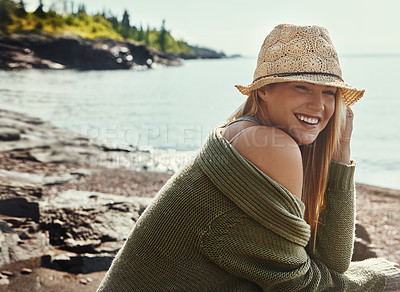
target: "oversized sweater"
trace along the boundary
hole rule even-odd
[[[307,252],[310,241],[310,226],[303,220],[304,204],[281,185],[270,178],[238,153],[216,129],[210,135],[192,162],[174,175],[159,192],[152,203],[141,216],[115,259],[97,291],[384,291],[388,276],[398,273],[391,264],[382,259],[371,259],[360,262],[350,263],[353,248],[355,195],[354,190],[354,167],[332,162],[329,171],[329,178],[326,193],[326,209],[322,212],[316,240],[316,252],[311,257]]]

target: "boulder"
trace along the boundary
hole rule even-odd
[[[35,222],[39,222],[39,216],[40,218],[39,210],[39,206],[38,202],[30,202],[25,198],[20,198],[17,197],[13,198],[0,200],[0,214],[17,217],[30,218]]]
[[[16,129],[12,128],[0,127],[0,141],[15,141],[20,139],[20,131]]]
[[[38,223],[40,217],[38,200],[42,195],[42,189],[40,184],[38,184],[38,177],[33,174],[26,174],[1,170],[0,171],[0,214],[16,217],[29,218]]]
[[[9,263],[28,259],[34,257],[40,257],[49,246],[48,239],[45,233],[39,232],[30,232],[35,228],[30,226],[35,225],[35,223],[29,220],[25,221],[19,228],[12,228],[12,224],[6,219],[3,216],[0,220],[0,266]]]
[[[371,240],[369,235],[365,228],[361,225],[356,223],[355,236],[354,250],[353,252],[352,261],[359,261],[370,258],[377,257],[377,255],[373,249],[373,245],[371,245]]]
[[[180,59],[173,55],[154,50],[138,43],[113,40],[108,39],[94,40],[89,40],[78,37],[59,37],[42,34],[31,34],[28,35],[0,36],[0,68],[7,69],[35,68],[42,69],[68,69],[91,70],[140,69],[144,69],[151,68],[155,66],[162,66],[181,65]]]
[[[50,252],[41,257],[41,266],[44,267],[57,270],[64,271],[71,273],[90,273],[100,271],[106,271],[110,266],[114,257],[114,255],[108,253],[102,254],[85,254],[63,253],[59,253]]]
[[[60,248],[78,253],[87,252],[99,252],[95,249],[103,242],[113,241],[118,242],[123,242],[140,215],[140,212],[151,202],[151,198],[139,197],[128,197],[92,192],[69,190],[59,194],[49,203],[43,202],[41,205],[41,229],[48,231],[51,244]]]

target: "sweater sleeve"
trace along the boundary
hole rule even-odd
[[[344,273],[348,268],[350,264],[353,251],[355,227],[355,185],[354,180],[355,164],[347,165],[340,163],[332,162],[329,169],[327,188],[325,194],[325,208],[321,213],[317,230],[315,249],[315,257],[321,261],[328,267],[340,273]],[[313,249],[313,241],[311,240],[308,247],[310,251]]]
[[[284,238],[273,232],[246,215],[237,210],[225,214],[214,219],[208,231],[202,237],[202,250],[205,256],[216,265],[229,273],[257,284],[264,291],[356,291],[365,291],[366,286],[371,291],[383,291],[386,281],[386,274],[382,272],[383,266],[390,267],[381,263],[375,268],[376,272],[372,272],[367,263],[361,271],[355,265],[348,275],[342,274],[330,268],[317,258],[312,259],[308,256],[305,247]]]

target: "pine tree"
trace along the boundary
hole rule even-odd
[[[19,9],[23,9],[26,13],[24,1],[22,0],[20,0],[17,6]]]
[[[10,4],[13,4],[8,0],[0,0],[0,24],[5,25],[10,24],[12,23],[11,12]],[[1,30],[3,30],[3,27],[1,27]]]
[[[130,24],[129,15],[127,11],[128,10],[124,10],[124,12],[121,24],[122,26],[122,35],[125,39],[129,37],[130,31]]]
[[[74,1],[72,0],[70,2],[71,10],[71,14],[74,14]]]
[[[146,45],[149,45],[150,44],[150,40],[149,38],[150,34],[150,30],[149,25],[147,25],[147,29],[144,35],[144,41]]]
[[[137,41],[143,41],[144,37],[144,32],[143,27],[141,24],[140,27],[138,31]]]
[[[39,5],[35,11],[34,10],[34,14],[41,18],[45,18],[46,17],[46,13],[43,10],[43,5],[42,0],[39,0]]]
[[[117,17],[113,16],[111,11],[109,11],[108,15],[111,15],[106,18],[110,23],[111,23],[114,30],[118,30],[118,25],[119,23]]]
[[[161,51],[165,52],[166,48],[166,34],[167,32],[165,28],[165,19],[163,19],[159,38],[159,44]]]
[[[20,0],[18,4],[17,3],[17,8],[15,12],[15,14],[19,17],[23,17],[27,15],[27,13],[25,9],[25,5],[23,1],[24,0]]]
[[[78,8],[78,12],[77,12],[78,14],[83,13],[87,14],[86,13],[86,8],[85,4],[81,3],[82,4],[79,4]]]

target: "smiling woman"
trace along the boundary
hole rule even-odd
[[[372,259],[355,263],[351,262],[354,237],[354,173],[355,165],[350,159],[350,140],[352,132],[353,112],[348,108],[363,96],[364,91],[345,84],[342,78],[337,55],[326,29],[318,26],[300,26],[284,24],[276,27],[266,38],[261,48],[253,82],[247,86],[236,86],[248,98],[227,121],[212,132],[194,159],[171,178],[137,222],[125,244],[114,260],[98,291],[362,291],[398,291],[400,272],[397,265],[382,259]]]

